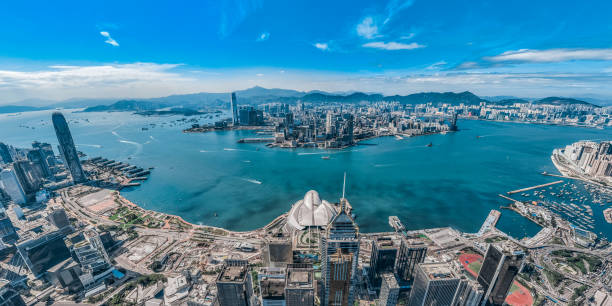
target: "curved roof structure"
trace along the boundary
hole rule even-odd
[[[292,207],[288,215],[286,227],[287,230],[301,230],[310,226],[325,226],[336,216],[337,212],[333,205],[326,201],[320,199],[319,194],[313,190],[309,190],[306,194],[303,200],[296,202]]]

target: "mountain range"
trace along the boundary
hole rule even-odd
[[[539,104],[564,105],[572,104],[600,106],[596,104],[573,98],[551,97],[540,99],[527,99],[508,96],[480,97],[468,91],[458,93],[450,92],[427,92],[404,95],[397,95],[387,96],[376,93],[353,92],[333,93],[318,91],[305,92],[286,89],[268,89],[257,86],[252,88],[235,91],[239,104],[255,105],[272,102],[279,102],[292,104],[300,101],[308,103],[325,103],[329,102],[346,103],[354,103],[388,101],[396,101],[402,104],[444,103],[454,105],[462,104],[471,105],[477,105],[483,102],[503,105],[529,102]],[[85,112],[102,111],[134,111],[138,112],[147,111],[170,107],[181,107],[194,110],[227,107],[229,100],[229,93],[203,93],[175,95],[164,97],[144,99],[128,99],[124,100],[108,99],[72,99],[64,101],[51,103],[43,100],[29,100],[19,105],[10,105],[0,106],[0,113],[21,112],[57,108],[85,108]]]

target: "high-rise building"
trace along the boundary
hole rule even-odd
[[[359,240],[358,229],[353,220],[346,212],[343,205],[339,213],[332,220],[328,226],[327,234],[321,238],[322,272],[322,297],[321,306],[329,306],[353,305],[356,288],[357,278],[357,269],[359,250]]]
[[[414,282],[410,294],[408,305],[413,306],[451,305],[452,305],[457,290],[461,280],[455,275],[448,264],[444,263],[419,263],[415,270]]]
[[[87,181],[87,178],[82,168],[81,163],[66,120],[63,114],[59,112],[54,112],[52,115],[52,119],[58,141],[61,154],[75,184]]]
[[[288,240],[273,240],[267,242],[263,250],[263,255],[262,253],[263,260],[267,267],[285,267],[289,264],[293,263],[293,255],[292,242]]]
[[[230,103],[232,114],[232,122],[234,126],[238,125],[239,124],[238,111],[236,96],[234,92],[231,93],[231,98]]]
[[[461,280],[454,299],[452,306],[478,306],[481,302],[484,295],[484,291],[481,285],[477,281],[466,278],[464,275]]]
[[[70,249],[72,257],[78,262],[82,269],[83,273],[80,277],[81,281],[86,288],[94,283],[98,280],[110,274],[112,267],[110,259],[102,243],[98,234],[94,228],[90,227],[81,232],[76,233],[69,235],[66,239],[66,244]]]
[[[286,306],[314,306],[314,272],[311,264],[291,264],[287,266],[285,292],[285,296]]]
[[[20,160],[13,162],[12,167],[14,172],[25,195],[26,202],[33,202],[36,197],[36,193],[40,188],[42,184],[41,181],[40,173],[35,170],[35,166],[31,162],[24,160]]]
[[[381,276],[382,282],[378,301],[377,302],[377,306],[393,306],[397,305],[398,300],[400,292],[400,288],[398,284],[397,279],[394,273],[383,273]]]
[[[334,125],[333,118],[333,113],[330,111],[328,111],[326,115],[326,126],[325,124],[326,131],[326,135],[328,138],[332,138],[333,136],[333,129]]]
[[[1,142],[0,143],[0,161],[1,161],[7,164],[13,162],[13,159],[10,153],[9,149],[7,145]]]
[[[245,260],[226,260],[224,265],[216,280],[218,302],[220,306],[248,306],[252,305],[252,298],[253,294],[251,276],[248,270],[248,262]]]
[[[26,203],[26,196],[24,191],[16,175],[14,170],[10,168],[2,169],[0,173],[0,185],[8,195],[14,203],[18,204],[22,204]]]
[[[42,149],[31,149],[26,154],[29,161],[33,163],[33,164],[37,166],[43,177],[48,177],[52,174],[49,166],[47,163],[47,157],[45,153],[44,153]]]
[[[26,266],[35,277],[40,277],[48,269],[70,257],[70,252],[63,241],[64,235],[59,231],[53,231],[19,243],[16,245],[17,249],[17,253],[21,256]]]
[[[403,237],[401,243],[400,248],[398,253],[397,266],[397,272],[401,283],[411,283],[413,279],[414,273],[416,267],[419,263],[423,263],[427,252],[427,248],[424,243],[416,240],[405,237]]]
[[[2,243],[11,243],[16,241],[18,237],[17,236],[15,229],[10,219],[4,210],[5,209],[0,209],[0,239]]]
[[[26,304],[22,298],[18,291],[17,291],[11,286],[10,281],[4,279],[0,279],[0,306],[25,306]]]
[[[390,237],[379,237],[372,241],[372,251],[370,259],[369,277],[372,287],[376,289],[380,288],[381,282],[381,274],[389,272],[393,272],[395,268],[395,263],[398,250]]]
[[[286,306],[285,297],[285,268],[262,267],[257,274],[260,291],[261,303],[262,306]]]
[[[515,277],[520,271],[524,262],[525,253],[521,250],[515,249],[511,243],[507,242],[498,244],[490,244],[485,255],[482,266],[479,272],[478,279],[479,284],[484,288],[485,293],[482,305],[503,305],[509,290]]]
[[[43,153],[49,167],[54,167],[56,163],[55,162],[55,156],[52,147],[49,143],[41,143],[35,140],[32,144],[32,148],[37,149],[41,149]]]

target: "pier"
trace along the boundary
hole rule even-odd
[[[565,182],[563,180],[559,180],[553,182],[542,184],[530,187],[519,189],[507,192],[508,195],[527,191],[534,189],[542,188],[545,187],[561,183]]]
[[[516,200],[502,194],[499,194],[497,195],[503,198],[512,202],[512,203],[517,202],[521,202],[518,200]]]
[[[495,227],[501,215],[500,211],[495,210],[491,210],[489,214],[482,225],[480,229],[476,235],[478,236],[482,236],[482,235],[490,230]]]
[[[239,140],[238,139],[238,143],[258,143],[265,142],[270,143],[275,141],[275,139],[273,138],[244,138]]]

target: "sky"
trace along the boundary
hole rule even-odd
[[[81,1],[6,1],[0,10],[0,105],[27,99],[60,100],[72,98],[141,98],[200,92],[225,92],[258,86],[306,91],[321,90],[336,92],[361,91],[388,94],[407,94],[425,91],[471,91],[482,96],[504,95],[522,97],[558,96],[612,98],[612,0],[579,1],[418,0],[344,1],[293,0],[273,1],[258,0],[142,1]]]

